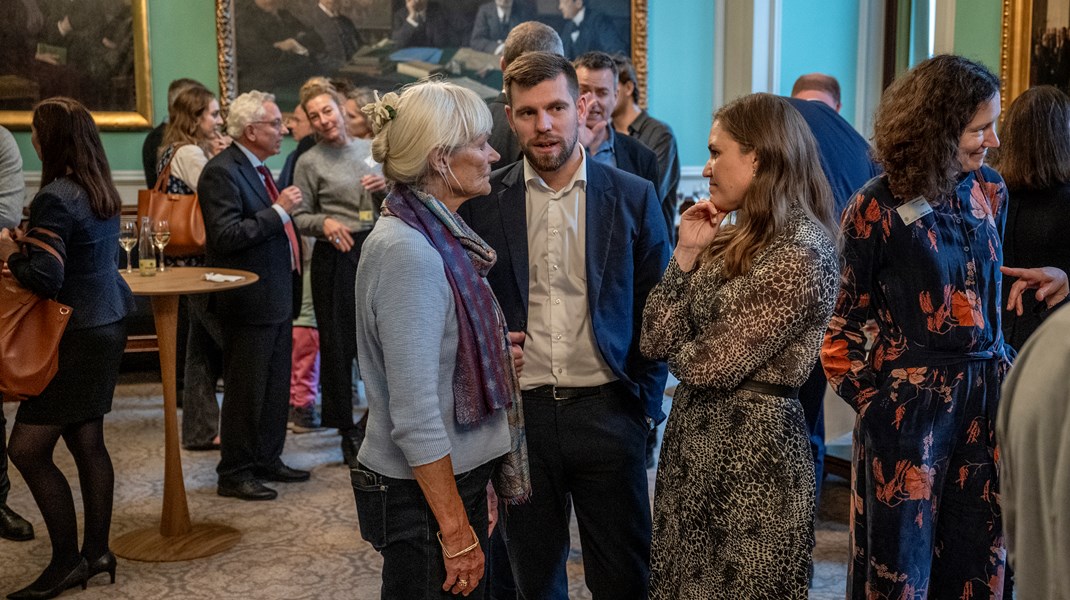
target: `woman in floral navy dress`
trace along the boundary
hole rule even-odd
[[[999,79],[982,66],[961,57],[941,55],[922,62],[887,89],[877,112],[874,141],[878,160],[887,172],[861,189],[844,214],[842,225],[842,288],[822,349],[822,361],[830,383],[857,412],[852,475],[851,544],[848,583],[848,598],[999,598],[1003,590],[1005,554],[996,469],[998,449],[993,428],[1001,383],[1014,353],[1004,342],[1000,329],[1001,239],[1008,197],[1001,176],[983,164],[987,149],[999,146],[994,128],[1000,111]],[[1037,297],[1052,304],[1065,296],[1066,274],[1050,269],[1005,270],[1021,278],[1011,291],[1012,303],[1028,287],[1041,287]],[[868,355],[863,326],[874,319],[880,330]]]

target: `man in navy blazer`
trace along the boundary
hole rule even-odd
[[[516,58],[505,73],[509,120],[520,142],[525,159],[492,174],[492,193],[465,203],[460,214],[499,254],[488,279],[505,314],[513,342],[524,344],[525,366],[520,376],[533,489],[530,501],[507,509],[506,533],[513,570],[522,598],[568,598],[565,565],[569,550],[569,517],[573,502],[579,523],[586,581],[595,598],[645,598],[649,576],[650,512],[644,456],[645,441],[651,425],[665,418],[661,408],[667,370],[665,364],[643,358],[638,343],[643,308],[650,289],[660,280],[670,253],[665,226],[651,183],[591,160],[577,141],[579,126],[586,115],[587,99],[580,97],[574,68],[563,56],[534,51]]]
[[[238,97],[231,103],[227,126],[234,143],[207,163],[198,182],[199,199],[205,223],[207,265],[252,271],[259,277],[258,282],[230,291],[218,292],[212,300],[212,311],[219,315],[224,326],[224,377],[226,384],[221,413],[221,459],[217,469],[219,495],[249,500],[274,500],[276,491],[262,484],[266,481],[305,481],[310,473],[287,467],[280,459],[285,439],[288,408],[292,339],[291,323],[300,300],[300,248],[288,214],[301,200],[300,190],[292,186],[279,191],[262,161],[279,152],[282,137],[287,131],[273,96],[254,90]]]

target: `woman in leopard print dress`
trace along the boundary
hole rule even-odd
[[[813,542],[814,476],[803,413],[796,396],[816,360],[821,339],[831,314],[838,285],[831,192],[820,167],[816,142],[800,115],[783,99],[767,94],[752,94],[723,107],[715,116],[709,139],[710,157],[703,174],[710,178],[710,202],[701,202],[683,214],[678,245],[662,281],[651,293],[643,313],[642,352],[652,358],[665,359],[679,381],[663,444],[656,488],[652,551],[651,598],[676,599],[719,598],[806,598]],[[725,215],[737,210],[737,225],[721,225]]]

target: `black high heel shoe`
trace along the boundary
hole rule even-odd
[[[80,585],[84,591],[87,587],[88,573],[88,564],[84,558],[80,558],[76,566],[56,585],[48,589],[36,588],[32,584],[7,596],[8,600],[47,600],[58,596],[68,589]]]
[[[115,584],[117,562],[116,557],[113,552],[107,551],[94,560],[88,563],[88,567],[87,580],[92,578],[97,575],[105,572],[109,574],[111,584]]]

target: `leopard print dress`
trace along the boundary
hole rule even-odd
[[[725,278],[722,261],[714,260],[686,274],[672,260],[661,283],[650,294],[644,313],[641,348],[648,357],[668,360],[670,371],[679,379],[662,446],[655,492],[650,599],[806,599],[812,552],[815,480],[802,407],[797,400],[737,389],[743,379],[798,388],[807,378],[814,364],[838,291],[839,272],[834,242],[796,207],[784,232],[755,256],[751,270],[743,276]]]

